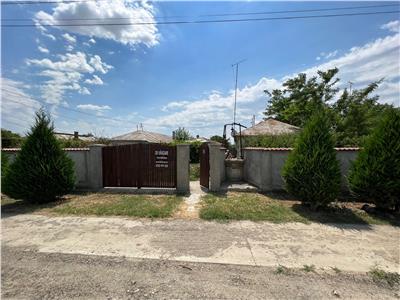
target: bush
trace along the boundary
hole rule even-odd
[[[339,164],[336,158],[336,152],[334,148],[335,143],[332,135],[330,131],[330,126],[325,114],[321,113],[315,115],[308,121],[296,142],[294,150],[289,155],[283,169],[283,177],[286,183],[286,187],[288,191],[303,202],[309,204],[314,209],[325,206],[334,200],[338,195],[340,188],[340,171]]]
[[[284,147],[282,148],[294,147],[295,142],[298,135],[299,134],[285,134],[273,136],[250,136],[242,137],[243,147],[256,147],[275,148],[279,148]]]
[[[354,162],[349,175],[349,180],[351,189],[356,195],[364,197],[373,202],[377,207],[387,209],[397,208],[398,210],[400,206],[400,109],[390,109],[385,114],[380,123],[366,141],[363,148]]]
[[[69,192],[73,189],[75,179],[73,162],[62,149],[53,132],[54,129],[49,116],[42,110],[36,112],[36,121],[15,159],[13,163],[10,167],[4,179],[4,184],[3,191],[9,196],[16,199],[22,199],[38,203],[54,201],[59,197]]]
[[[3,183],[4,178],[8,171],[9,167],[9,159],[8,155],[2,152],[1,153],[1,183]]]

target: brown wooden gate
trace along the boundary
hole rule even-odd
[[[209,155],[209,150],[208,143],[203,143],[200,148],[200,185],[204,187],[209,188],[209,174],[210,170]]]
[[[158,144],[130,144],[132,145],[109,146],[103,147],[102,151],[103,171],[103,187],[153,187],[172,188],[176,187],[176,147]]]

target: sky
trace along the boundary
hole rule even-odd
[[[73,3],[1,5],[2,24],[31,24],[36,26],[26,27],[1,27],[1,127],[23,134],[27,132],[34,119],[35,110],[43,106],[50,112],[57,132],[93,133],[98,136],[111,137],[134,131],[141,123],[144,129],[171,135],[173,130],[184,126],[191,134],[208,137],[215,134],[222,135],[223,125],[233,121],[234,92],[234,63],[246,59],[239,66],[236,120],[249,127],[254,114],[257,122],[261,120],[269,99],[263,91],[279,88],[285,80],[301,72],[313,77],[317,71],[338,67],[340,81],[337,87],[346,88],[352,81],[352,88],[361,88],[375,80],[384,79],[377,91],[381,102],[400,106],[400,28],[399,13],[323,18],[267,20],[258,21],[188,24],[159,24],[172,21],[270,18],[399,10],[399,2],[220,2],[131,2],[120,0],[85,1]],[[267,12],[325,9],[383,5],[395,6],[326,11],[261,14]],[[56,27],[63,22],[81,26]],[[112,26],[102,25],[111,22],[125,25]],[[133,25],[128,22],[143,23]]]

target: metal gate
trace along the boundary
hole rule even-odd
[[[203,143],[200,148],[200,185],[204,187],[209,188],[209,174],[210,170],[209,155],[209,150],[208,143]]]
[[[103,173],[103,187],[155,187],[172,188],[176,187],[176,147],[158,144],[130,144],[132,145],[109,146],[103,147],[102,151]]]

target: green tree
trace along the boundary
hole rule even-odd
[[[381,81],[377,81],[370,84],[364,89],[355,90],[350,93],[345,89],[337,101],[332,105],[332,109],[336,117],[335,124],[338,146],[343,146],[360,145],[362,142],[377,124],[381,117],[383,112],[390,107],[390,105],[378,103],[379,95],[370,96],[378,87]]]
[[[224,143],[224,139],[223,137],[218,135],[213,135],[215,136],[211,136],[210,139],[212,141],[218,142],[222,144]]]
[[[330,125],[326,114],[322,113],[318,113],[311,117],[297,139],[294,150],[289,155],[285,163],[282,174],[285,181],[287,190],[293,195],[298,198],[304,203],[308,204],[314,209],[325,206],[337,198],[340,188],[340,171],[339,164],[336,158],[336,151],[334,148],[334,139],[330,131]]]
[[[28,134],[26,139],[15,159],[5,176],[3,190],[9,196],[16,199],[23,199],[28,201],[40,203],[54,201],[59,197],[69,192],[73,189],[75,179],[73,162],[62,149],[54,134],[54,128],[50,118],[43,110],[39,110],[36,114],[36,118],[35,123]]]
[[[302,127],[313,114],[322,110],[326,111],[328,118],[332,121],[332,125],[336,135],[337,146],[360,146],[367,136],[376,125],[385,110],[393,106],[378,103],[379,96],[373,94],[376,90],[383,80],[373,82],[366,87],[361,89],[354,89],[351,93],[345,88],[341,94],[339,89],[335,86],[339,79],[334,77],[339,73],[336,67],[325,72],[319,71],[317,76],[309,78],[304,74],[300,74],[293,78],[289,79],[283,83],[283,89],[277,89],[272,92],[264,91],[269,97],[268,105],[264,114],[268,117],[273,117],[281,121]],[[337,101],[334,101],[339,94]]]
[[[173,134],[174,140],[181,141],[185,141],[190,140],[191,137],[190,132],[183,127],[179,127],[178,129],[173,132]]]
[[[364,147],[360,152],[352,167],[349,175],[349,179],[351,190],[357,195],[373,201],[377,207],[388,209],[396,208],[398,211],[400,207],[400,110],[394,108],[386,111],[380,123],[366,141]]]
[[[300,73],[297,77],[290,79],[283,83],[283,90],[276,89],[271,92],[266,90],[264,91],[270,98],[268,106],[264,114],[268,117],[273,117],[278,120],[284,122],[297,126],[303,127],[309,118],[316,112],[328,107],[328,102],[332,99],[339,90],[333,86],[340,80],[334,78],[338,71],[337,67],[324,72],[318,71],[318,76],[307,78],[306,74]]]
[[[1,131],[1,136],[2,148],[13,148],[20,147],[23,141],[23,137],[22,137],[18,134],[8,130],[2,128]]]

